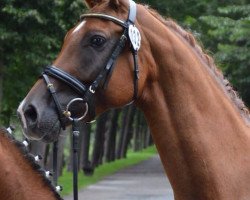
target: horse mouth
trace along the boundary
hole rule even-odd
[[[40,126],[32,128],[33,129],[27,129],[23,128],[23,133],[26,138],[30,140],[41,141],[47,143],[49,143],[57,141],[59,137],[61,128],[60,126],[60,122],[58,121],[55,122],[55,123],[48,125],[46,125],[46,123]]]
[[[44,142],[49,143],[57,141],[59,137],[61,129],[60,122],[58,121],[52,126],[51,130],[47,131],[43,137],[42,140]]]
[[[60,131],[56,134],[50,134],[44,135],[44,136],[41,141],[45,142],[46,143],[51,143],[57,141],[59,137],[60,133]]]

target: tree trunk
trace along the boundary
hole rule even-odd
[[[3,93],[4,77],[4,71],[5,67],[2,60],[0,60],[0,123],[5,126],[10,126],[10,122],[12,114],[11,112],[7,112],[7,111],[3,113]]]
[[[144,148],[147,148],[149,145],[150,135],[150,131],[148,127],[147,127],[145,131],[146,137],[145,136],[145,141]]]
[[[148,127],[148,136],[147,143],[147,147],[153,145],[153,140],[150,129]]]
[[[4,71],[3,67],[4,69],[2,61],[0,59],[0,113],[1,115],[2,108],[3,94],[3,72]]]
[[[141,116],[140,118],[141,113],[138,109],[136,115],[136,125],[134,131],[134,147],[133,149],[136,153],[136,151],[140,151],[141,150],[140,147],[140,132],[141,120]]]
[[[64,164],[64,148],[67,137],[69,131],[67,128],[65,131],[61,130],[60,136],[58,140],[58,146],[57,163],[57,173],[59,177],[62,173],[63,168]],[[53,168],[53,146],[51,143],[51,145],[47,167],[45,167],[49,170],[52,170]]]
[[[97,126],[95,136],[94,148],[92,158],[92,167],[94,168],[97,166],[102,163],[102,159],[104,152],[104,145],[106,126],[106,122],[109,114],[110,113],[106,112],[105,113],[101,115],[97,121]]]
[[[92,175],[94,171],[91,165],[91,163],[89,159],[89,154],[90,142],[91,126],[92,125],[83,123],[82,125],[81,132],[81,151],[79,153],[80,165],[79,169],[82,169],[85,175]]]
[[[106,162],[110,162],[115,160],[116,141],[117,130],[118,126],[118,121],[119,115],[121,111],[120,109],[113,109],[111,115],[111,122],[109,130],[107,132],[107,136],[105,148],[106,150],[105,154],[105,158]]]
[[[119,159],[121,158],[122,146],[125,134],[125,129],[127,117],[129,109],[129,106],[127,106],[123,109],[122,114],[122,126],[119,132],[120,132],[120,134],[117,148],[116,153],[116,158]]]
[[[136,109],[134,105],[130,105],[132,106],[129,106],[129,110],[127,115],[125,127],[124,134],[124,138],[122,143],[121,156],[122,158],[126,158],[128,147],[133,134],[133,121]]]
[[[141,150],[144,149],[144,144],[146,135],[145,128],[147,128],[147,124],[143,115],[141,113],[140,118],[141,119],[140,126],[140,148]]]

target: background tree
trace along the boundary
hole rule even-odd
[[[80,15],[84,11],[83,6],[83,2],[80,0],[73,1],[67,0],[53,0],[35,1],[29,0],[25,1],[17,0],[2,0],[0,3],[0,16],[1,20],[0,25],[0,74],[0,88],[4,98],[0,99],[1,111],[1,121],[7,125],[13,112],[15,112],[17,106],[39,75],[43,67],[52,62],[55,57],[58,53],[62,43],[63,38],[67,30],[75,24]]]
[[[28,0],[27,1],[15,0],[1,0],[0,5],[0,74],[0,121],[7,125],[17,106],[39,74],[42,68],[52,61],[58,53],[66,31],[75,24],[79,18],[80,14],[84,12],[85,8],[82,0],[45,0],[40,2]],[[248,25],[249,2],[246,0],[224,0],[220,1],[216,0],[193,0],[189,1],[185,0],[170,1],[154,0],[137,0],[141,3],[148,4],[153,8],[157,10],[164,16],[173,18],[181,24],[192,31],[204,44],[208,50],[214,52],[219,63],[222,63],[222,67],[240,92],[245,100],[249,105],[249,95],[246,88],[248,87],[249,83],[248,77],[244,76],[250,73],[238,65],[243,65],[247,68],[246,60],[249,60],[247,55],[249,47],[247,42],[244,43],[240,38],[247,35]],[[228,30],[230,25],[225,23],[229,18],[236,22],[241,31],[234,31],[234,38],[222,37],[230,34],[230,30],[225,34],[222,30]],[[215,33],[210,31],[217,28],[209,25],[209,19],[205,20],[200,16],[213,16],[214,18],[210,18],[210,23],[217,17],[223,17],[217,27],[221,29]],[[234,59],[235,52],[240,52],[241,58]],[[231,6],[221,10],[217,11],[217,7],[224,7]],[[230,44],[230,48],[225,46],[226,44]],[[226,62],[231,63],[231,65],[225,64]],[[216,54],[223,51],[225,53]],[[243,63],[238,63],[243,60]]]
[[[242,97],[249,106],[250,104],[250,39],[250,4],[242,6],[236,5],[218,8],[218,16],[206,16],[200,17],[200,20],[204,22],[209,28],[206,34],[208,38],[215,43],[215,57],[218,62],[228,78],[234,86],[240,93]]]
[[[0,120],[1,124],[8,125],[10,120],[13,116],[18,105],[33,84],[42,70],[42,68],[53,61],[59,52],[65,33],[78,21],[79,17],[86,10],[82,0],[46,0],[40,1],[24,0],[0,0],[0,7]],[[202,42],[208,51],[213,52],[217,62],[242,96],[245,102],[250,106],[250,52],[249,48],[250,42],[250,9],[249,0],[178,0],[174,1],[166,0],[138,0],[139,3],[149,4],[151,7],[160,12],[163,16],[172,18],[194,34],[198,40]],[[109,113],[104,114],[97,123],[87,127],[83,127],[80,160],[80,166],[86,174],[92,174],[94,167],[100,165],[104,161],[110,162],[126,156],[128,149],[133,146],[135,151],[139,151],[152,143],[152,139],[144,118],[142,113],[133,107],[128,106],[119,110],[113,110]],[[67,163],[71,170],[69,143],[69,134],[66,133],[60,144],[60,149],[66,149],[60,152],[60,172]],[[51,164],[51,146],[47,145],[38,145],[33,143],[31,150],[35,153],[41,152],[45,154],[44,159],[44,163],[48,168]]]

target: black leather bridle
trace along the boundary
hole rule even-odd
[[[89,114],[91,118],[95,117],[94,99],[94,95],[98,87],[100,87],[100,83],[104,83],[104,88],[106,88],[114,67],[116,60],[121,53],[125,46],[127,41],[129,41],[131,45],[131,52],[133,56],[134,64],[134,93],[133,100],[137,99],[138,87],[139,72],[138,61],[138,51],[140,47],[140,34],[138,30],[134,24],[136,17],[136,5],[134,1],[130,0],[129,18],[125,22],[112,16],[104,14],[96,13],[85,14],[81,16],[81,20],[88,18],[98,18],[111,21],[123,27],[123,32],[121,36],[108,61],[105,66],[100,72],[94,81],[89,86],[83,83],[68,73],[52,65],[45,68],[42,74],[42,76],[51,94],[56,107],[60,122],[63,129],[65,128],[65,116],[68,117],[72,114],[67,110],[63,110],[61,106],[57,97],[56,92],[53,85],[50,81],[48,76],[52,77],[59,80],[67,85],[73,89],[79,95],[83,102],[87,102],[89,110]],[[131,30],[135,33],[130,34]]]
[[[66,128],[65,120],[68,119],[72,121],[73,137],[73,146],[72,146],[74,154],[73,157],[73,168],[74,178],[73,182],[74,188],[74,200],[78,200],[77,179],[77,174],[78,170],[77,165],[77,158],[78,160],[77,154],[78,144],[77,144],[79,132],[76,123],[84,118],[88,113],[91,118],[95,117],[95,113],[94,94],[102,82],[105,89],[106,88],[112,73],[116,60],[123,50],[128,40],[131,47],[131,52],[133,56],[134,66],[134,90],[133,101],[137,99],[138,91],[139,68],[138,63],[138,51],[140,47],[141,43],[141,38],[139,30],[135,27],[135,23],[137,11],[136,4],[133,0],[129,0],[129,12],[128,19],[124,21],[112,16],[104,14],[99,13],[95,13],[85,14],[81,16],[81,20],[88,18],[99,18],[99,19],[111,21],[116,24],[123,27],[123,32],[110,56],[110,57],[104,68],[102,69],[94,81],[89,85],[84,84],[79,80],[68,73],[52,65],[45,68],[42,74],[42,77],[44,80],[55,104],[58,116],[62,129]],[[64,111],[59,101],[57,96],[56,91],[53,85],[50,81],[49,77],[52,77],[66,84],[77,93],[81,97],[71,100]],[[82,117],[76,119],[71,116],[70,110],[70,105],[77,101],[83,101],[86,107],[86,111]],[[56,173],[57,165],[56,159],[57,157],[57,143],[54,143],[54,163],[53,168]],[[57,182],[57,176],[54,177],[54,182]]]

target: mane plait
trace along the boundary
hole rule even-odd
[[[147,6],[146,5],[147,10],[156,18],[160,21],[187,41],[188,43],[198,55],[202,60],[209,68],[215,76],[215,77],[219,82],[222,86],[222,87],[226,92],[226,93],[234,103],[239,110],[241,114],[247,121],[248,122],[250,122],[250,113],[248,109],[238,94],[233,88],[233,87],[230,83],[224,76],[222,72],[215,64],[214,59],[205,52],[201,46],[197,41],[193,35],[193,34],[185,30],[179,25],[171,19],[164,19],[159,13],[152,9]]]
[[[45,176],[45,172],[41,167],[35,160],[33,155],[29,153],[26,146],[21,142],[15,139],[12,134],[11,134],[4,128],[0,128],[0,134],[3,134],[3,136],[8,138],[10,142],[14,144],[21,153],[26,161],[28,162],[34,171],[40,175],[43,181],[48,188],[52,191],[54,195],[57,200],[63,200],[60,195],[56,192],[55,187],[53,186],[51,181]]]

